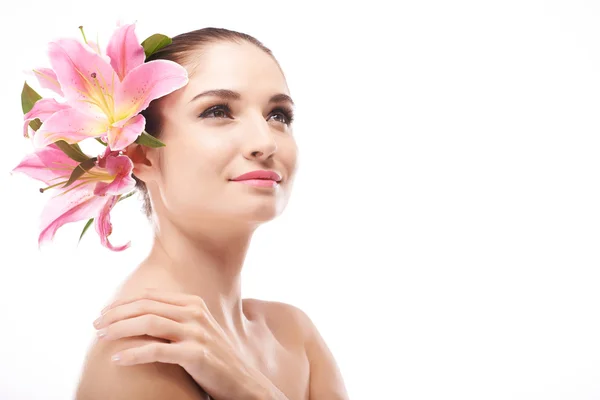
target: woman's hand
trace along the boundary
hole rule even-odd
[[[179,364],[212,397],[218,399],[259,399],[286,398],[260,371],[247,365],[219,325],[212,316],[203,300],[198,296],[174,292],[167,292],[155,289],[147,289],[141,295],[117,300],[104,309],[101,317],[94,323],[100,337],[105,340],[113,340],[126,337],[146,335],[167,340],[169,343],[158,342],[124,350],[113,356],[113,360],[120,365],[132,365],[157,362]]]

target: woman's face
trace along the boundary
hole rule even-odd
[[[187,67],[191,75],[188,85],[162,99],[160,109],[162,121],[161,139],[167,147],[150,150],[147,156],[153,166],[138,176],[145,180],[152,195],[155,212],[167,213],[169,218],[191,229],[204,226],[207,222],[228,220],[257,223],[272,219],[283,211],[290,195],[297,162],[297,150],[287,109],[293,109],[285,79],[276,62],[262,50],[252,44],[218,43],[205,48],[193,72]],[[266,181],[253,183],[231,180],[243,174],[258,170],[275,171],[282,179],[270,187]],[[202,94],[208,91],[222,91],[221,95],[216,93]]]

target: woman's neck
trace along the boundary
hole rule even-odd
[[[169,280],[183,292],[199,296],[204,300],[211,314],[227,334],[243,339],[247,334],[248,319],[243,310],[241,295],[241,271],[250,242],[253,230],[232,233],[224,230],[222,224],[219,232],[213,231],[203,234],[186,235],[172,225],[163,223],[160,230],[156,233],[151,251],[140,267],[152,271]]]

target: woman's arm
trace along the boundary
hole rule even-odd
[[[75,400],[129,400],[134,399],[157,400],[209,400],[210,398],[179,365],[159,363],[134,365],[135,366],[121,366],[114,364],[111,360],[111,356],[119,351],[129,348],[147,344],[157,340],[150,338],[139,337],[135,338],[126,338],[111,342],[98,340],[94,344],[90,350],[77,388]]]

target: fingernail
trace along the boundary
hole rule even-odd
[[[106,336],[106,329],[101,329],[97,331],[97,335],[98,337],[102,337]]]
[[[100,317],[96,319],[93,323],[93,325],[97,327],[98,326],[99,326],[102,319],[102,317]]]
[[[115,361],[120,361],[121,357],[120,358],[120,354],[116,353],[118,354],[113,355],[111,358],[111,360],[117,362]]]

